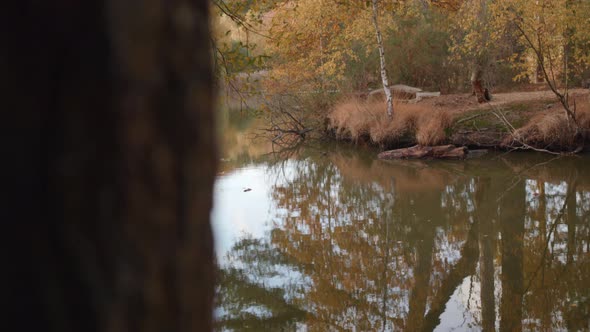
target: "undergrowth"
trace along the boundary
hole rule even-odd
[[[468,141],[477,145],[480,132],[482,139],[489,139],[485,134],[500,135],[491,143],[500,148],[531,147],[556,151],[572,151],[584,146],[590,139],[590,94],[571,95],[570,102],[575,105],[578,131],[569,119],[562,107],[546,108],[544,103],[534,102],[529,105],[525,104],[507,105],[499,109],[489,108],[470,115],[454,118],[447,110],[434,108],[427,104],[415,104],[396,101],[394,107],[394,116],[390,120],[386,114],[386,105],[381,101],[368,101],[352,97],[337,104],[328,112],[329,129],[333,130],[339,139],[349,139],[356,142],[364,141],[383,146],[402,146],[406,144],[417,144],[429,146],[449,143],[463,145]],[[461,131],[468,135],[476,133],[467,140],[462,136]],[[496,115],[501,113],[507,124]]]

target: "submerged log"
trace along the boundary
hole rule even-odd
[[[412,147],[387,151],[381,152],[378,156],[379,159],[384,159],[388,160],[395,159],[464,159],[468,153],[468,149],[465,147],[457,147],[453,145],[433,146],[425,146],[417,145]]]
[[[467,155],[466,157],[467,159],[478,158],[488,153],[488,150],[484,149],[477,149],[475,150],[469,150]]]

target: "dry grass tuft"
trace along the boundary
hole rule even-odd
[[[535,147],[542,148],[558,149],[558,150],[575,148],[576,140],[573,124],[569,123],[564,110],[561,108],[555,110],[548,114],[540,114],[534,117],[524,126],[516,130],[512,136],[504,143],[508,145],[518,144],[519,141]],[[588,138],[588,133],[590,133],[590,96],[573,97],[576,103],[576,112],[579,126],[584,139]]]
[[[445,129],[450,127],[452,123],[452,118],[447,112],[441,111],[435,111],[430,114],[426,112],[422,112],[422,116],[419,122],[420,124],[417,129],[416,136],[418,144],[423,145],[439,145],[445,141],[446,137]]]
[[[349,99],[338,104],[333,108],[328,116],[331,128],[335,130],[338,136],[352,139],[354,141],[361,139],[368,139],[377,144],[396,142],[404,138],[411,140],[423,145],[439,145],[446,139],[445,131],[451,124],[451,116],[446,112],[429,108],[422,105],[396,102],[394,106],[394,116],[391,120],[386,116],[386,103],[379,101],[363,101],[356,99]]]
[[[351,99],[340,103],[335,106],[328,116],[330,123],[330,127],[336,130],[337,137],[349,137],[356,141],[362,136],[367,135],[370,126],[370,122],[377,121],[378,112],[371,108],[367,108],[365,104],[355,99]]]

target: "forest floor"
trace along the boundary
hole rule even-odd
[[[434,108],[443,109],[448,111],[452,114],[457,114],[469,112],[520,103],[523,104],[538,106],[539,103],[547,106],[555,104],[557,101],[554,93],[548,89],[544,91],[540,91],[524,92],[520,91],[516,92],[498,93],[492,95],[492,100],[487,103],[479,104],[474,96],[470,94],[455,94],[443,95],[439,97],[425,99],[416,103],[420,104],[428,105]],[[570,94],[574,95],[584,94],[588,94],[590,90],[583,89],[570,90]]]
[[[493,94],[491,102],[479,104],[471,94],[452,94],[415,101],[398,101],[395,106],[394,117],[391,121],[385,115],[383,102],[348,99],[335,106],[328,116],[330,126],[337,138],[378,145],[386,149],[390,149],[418,144],[425,145],[451,144],[482,148],[499,148],[506,149],[526,146],[557,151],[575,150],[580,143],[580,137],[574,138],[571,125],[568,121],[563,108],[551,90],[541,91],[520,91]],[[582,138],[587,142],[590,129],[590,89],[571,89],[570,94],[570,104],[575,106]]]

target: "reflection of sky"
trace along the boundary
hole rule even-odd
[[[246,235],[250,235],[255,238],[262,238],[271,229],[268,220],[270,208],[270,185],[266,179],[265,166],[253,166],[236,170],[226,175],[221,175],[217,177],[214,188],[214,205],[211,216],[215,241],[215,249],[219,262],[223,264],[226,254],[237,241]],[[248,187],[252,191],[244,192]]]
[[[271,222],[271,213],[276,213],[277,208],[270,197],[274,184],[288,181],[294,177],[294,162],[288,162],[282,167],[270,167],[266,164],[252,165],[243,168],[239,168],[227,173],[217,176],[214,187],[214,206],[211,214],[212,224],[215,241],[215,248],[218,260],[223,265],[226,255],[231,249],[234,244],[247,235],[253,238],[261,239],[268,236],[270,231],[273,226]],[[245,189],[251,189],[250,191],[244,192]]]
[[[480,283],[471,277],[465,277],[460,286],[456,288],[450,299],[446,304],[445,310],[440,317],[440,324],[436,327],[434,331],[478,331],[482,329],[477,326],[480,319],[480,311],[471,309],[478,309],[479,305],[478,301],[480,297]]]
[[[464,278],[461,283],[455,290],[449,300],[446,304],[444,312],[440,315],[440,324],[433,330],[438,332],[449,331],[482,331],[481,322],[481,310],[482,306],[481,299],[481,281],[479,277],[481,270],[478,262],[476,269],[476,274]],[[494,274],[494,297],[495,321],[495,327],[498,331],[500,320],[498,306],[501,300],[502,285],[500,278],[501,272],[499,267],[495,265]]]
[[[246,237],[258,239],[264,239],[270,237],[270,230],[274,226],[271,221],[271,213],[277,209],[271,198],[271,193],[273,185],[278,182],[287,181],[294,176],[292,164],[288,162],[284,168],[272,169],[263,164],[236,169],[227,174],[219,175],[216,179],[214,190],[214,205],[211,215],[217,259],[221,266],[228,265],[238,268],[244,268],[240,262],[228,261],[227,255],[235,244]],[[257,279],[252,275],[248,276],[251,282],[265,285],[267,287],[285,287],[289,285],[294,285],[308,289],[311,280],[288,266],[274,266],[277,275],[267,278]],[[250,304],[241,309],[243,311],[261,317],[271,317],[271,312],[265,306]],[[220,305],[215,310],[214,317],[221,318],[228,314]],[[286,291],[285,300],[291,301],[294,294]],[[244,193],[245,189],[251,190]],[[275,173],[277,169],[279,174]]]

